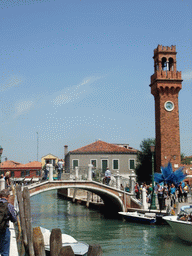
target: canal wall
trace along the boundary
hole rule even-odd
[[[90,208],[95,209],[102,211],[104,208],[104,204],[102,200],[99,196],[95,194],[81,189],[77,189],[75,193],[75,189],[63,188],[57,190],[57,194],[65,199],[79,204],[84,205]],[[89,199],[89,203],[87,203],[88,201]],[[74,193],[75,194],[75,198],[74,195]]]

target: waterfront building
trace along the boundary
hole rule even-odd
[[[6,172],[10,172],[10,177],[15,180],[13,181],[18,181],[23,180],[24,177],[25,179],[25,181],[31,181],[29,180],[33,179],[33,181],[38,181],[41,176],[41,171],[42,167],[41,162],[35,161],[24,164],[15,161],[9,160],[5,161],[0,164],[0,174],[6,175],[5,174]]]
[[[118,170],[120,175],[124,175],[128,177],[132,171],[134,171],[136,166],[137,154],[138,150],[131,147],[127,144],[115,144],[109,143],[99,140],[95,142],[90,144],[69,152],[67,150],[67,146],[65,146],[65,169],[68,173],[70,169],[74,169],[76,166],[81,167],[87,167],[91,163],[95,169],[99,169],[104,173],[107,167],[111,170],[112,174],[116,174]]]

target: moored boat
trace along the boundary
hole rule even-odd
[[[168,216],[162,218],[167,221],[167,222],[172,228],[178,237],[183,240],[188,242],[192,243],[192,205],[188,205],[190,206],[185,206],[181,207],[180,212],[178,215],[172,216]]]
[[[62,234],[62,247],[67,246],[71,246],[71,247],[73,251],[76,256],[86,256],[88,251],[89,245],[83,242],[80,242],[75,239],[71,236],[66,234]],[[46,229],[42,227],[40,227],[41,231],[43,235],[45,247],[46,255],[49,255],[50,249],[50,237],[51,233],[50,230]]]
[[[143,223],[146,224],[154,224],[156,221],[156,215],[153,213],[148,213],[142,214],[144,213],[139,213],[137,211],[133,212],[117,212],[128,221],[133,222]]]

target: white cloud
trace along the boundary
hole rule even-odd
[[[17,103],[17,105],[15,106],[16,110],[16,116],[23,115],[21,114],[26,114],[33,106],[34,105],[33,101],[24,101]]]
[[[16,86],[22,82],[24,81],[19,77],[14,75],[15,76],[13,76],[5,81],[0,87],[0,90],[1,92],[7,90],[9,88]]]
[[[56,105],[60,105],[65,104],[70,102],[72,98],[70,95],[68,95],[62,94],[64,95],[60,95],[56,97],[53,101],[53,104]]]
[[[89,85],[98,79],[100,78],[98,77],[91,77],[86,79],[85,79],[79,84],[75,86],[71,87],[67,90],[59,92],[61,93],[61,94],[55,98],[52,102],[55,106],[60,106],[67,103],[72,102],[77,99],[83,94],[86,93],[88,88],[85,87],[85,85]]]
[[[188,70],[190,71],[187,71],[182,74],[182,78],[185,80],[192,80],[192,70]]]
[[[23,101],[20,101],[15,104],[15,113],[14,118],[16,118],[19,116],[24,115],[33,109],[34,110],[38,108],[39,109],[38,113],[43,113],[43,111],[48,111],[49,108],[49,111],[51,106],[50,103],[51,102],[55,108],[59,107],[65,104],[71,103],[90,92],[90,84],[91,84],[95,81],[101,77],[90,77],[85,79],[82,82],[77,85],[71,86],[67,88],[69,89],[64,89],[60,91],[58,91],[53,94],[47,95],[43,97],[42,96],[40,101],[39,101],[37,96],[36,98]]]

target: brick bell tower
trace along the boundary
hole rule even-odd
[[[170,161],[172,164],[173,170],[176,170],[180,165],[181,158],[180,157],[180,142],[179,119],[178,96],[182,86],[181,72],[177,71],[176,66],[176,46],[167,47],[160,45],[154,50],[154,73],[151,77],[151,92],[154,97],[155,101],[155,117],[156,139],[156,172],[160,172],[160,167],[166,165]]]

